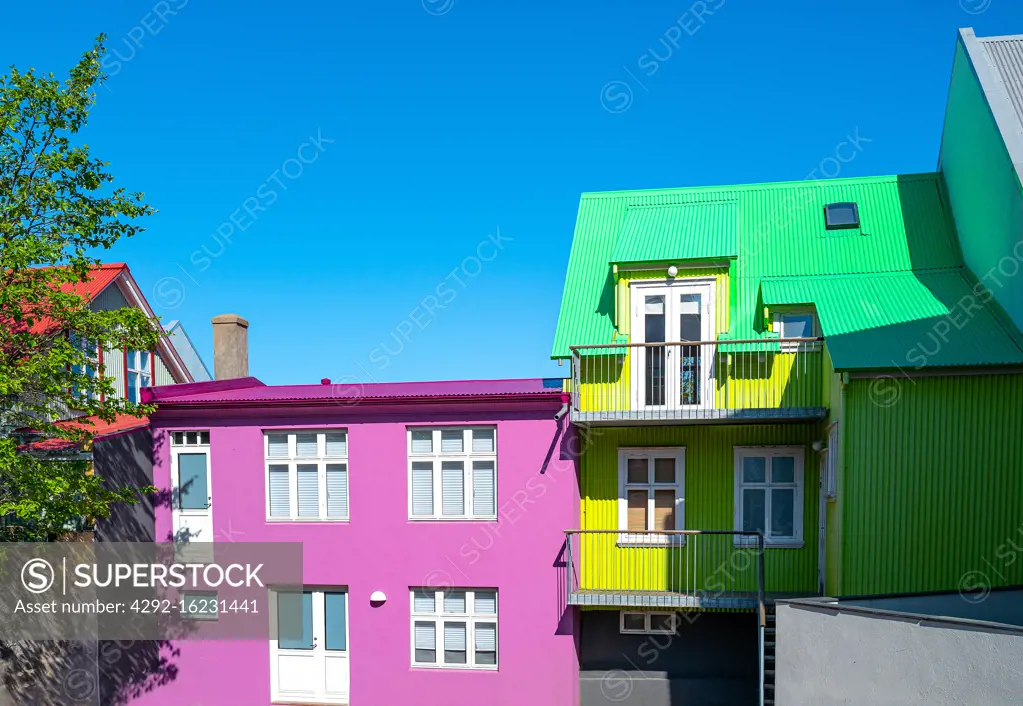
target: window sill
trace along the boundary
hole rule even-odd
[[[437,665],[419,664],[413,664],[410,669],[412,670],[445,671],[474,672],[490,672],[494,673],[498,672],[498,665],[476,666]]]
[[[497,522],[498,518],[494,516],[492,517],[409,517],[408,521],[417,523],[428,522]]]
[[[326,524],[350,524],[350,518],[294,518],[269,517],[265,520],[269,524],[309,524],[313,523]]]

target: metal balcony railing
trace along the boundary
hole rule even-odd
[[[644,531],[603,530],[567,530],[566,549],[568,605],[576,605],[652,609],[724,609],[758,611],[764,606],[764,575],[763,536],[757,532],[697,530]]]
[[[823,396],[823,343],[821,338],[796,338],[579,346],[572,347],[572,420],[581,424],[679,423],[740,422],[779,420],[822,419],[827,412]]]

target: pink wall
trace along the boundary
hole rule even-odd
[[[563,530],[578,526],[579,495],[573,460],[563,459],[568,423],[560,436],[553,416],[561,404],[556,399],[549,404],[503,405],[504,411],[467,406],[433,405],[376,416],[367,410],[330,408],[296,417],[270,417],[268,412],[253,411],[248,418],[225,419],[223,411],[210,413],[207,422],[198,413],[158,413],[153,417],[155,485],[170,487],[167,429],[210,429],[214,528],[217,541],[301,541],[304,546],[304,579],[307,584],[348,586],[352,704],[372,706],[544,705],[570,706],[578,703],[578,672],[573,615],[565,606],[562,561]],[[406,425],[439,422],[498,425],[498,490],[499,522],[412,522],[408,521]],[[349,450],[350,524],[271,524],[265,520],[263,428],[348,428]],[[496,672],[410,668],[409,586],[497,587],[499,591],[499,668]],[[207,706],[231,704],[258,705],[270,703],[269,646],[266,641],[175,642],[177,678],[132,702],[141,705]],[[171,531],[170,509],[157,510],[157,538],[165,539]],[[371,607],[368,597],[377,589],[389,597],[382,607]],[[558,443],[541,473],[556,436]]]

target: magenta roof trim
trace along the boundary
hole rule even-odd
[[[563,393],[562,379],[526,379],[382,383],[348,383],[278,386],[267,386],[253,378],[247,378],[248,384],[225,387],[221,383],[240,383],[244,381],[220,381],[153,388],[154,400],[161,405],[227,403],[266,403],[325,402],[352,403],[361,400],[398,400],[409,401],[416,399],[439,401],[446,399],[466,399],[476,397],[534,397],[538,395],[558,399]]]
[[[207,381],[151,387],[142,389],[142,403],[146,404],[167,399],[203,393],[220,393],[233,390],[266,387],[264,383],[254,377]]]

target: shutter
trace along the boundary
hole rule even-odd
[[[465,514],[464,501],[464,464],[460,462],[442,462],[442,514],[446,516],[461,516]]]
[[[290,515],[289,471],[287,465],[271,465],[269,469],[270,517],[286,517]]]
[[[441,432],[441,453],[463,453],[464,432],[461,430],[445,430]]]
[[[268,456],[271,458],[289,458],[288,441],[288,434],[268,434]]]
[[[466,593],[463,591],[452,591],[444,594],[443,603],[443,612],[451,614],[464,614],[467,612],[466,607]]]
[[[475,623],[474,628],[475,654],[474,660],[477,665],[496,665],[496,624],[492,623]]]
[[[495,429],[487,429],[481,430],[477,429],[472,431],[472,453],[494,453]]]
[[[467,642],[466,636],[467,628],[466,623],[462,622],[453,623],[449,622],[444,622],[444,664],[467,664],[466,646]]]
[[[493,615],[497,613],[497,596],[496,592],[490,591],[476,591],[474,597],[474,614],[480,614]]]
[[[416,622],[414,626],[414,635],[415,661],[421,663],[436,663],[436,625],[432,622]]]
[[[475,646],[477,651],[493,652],[496,651],[496,624],[490,623],[477,623],[475,626]]]
[[[300,457],[318,457],[317,440],[317,433],[301,433],[296,435],[296,454]]]
[[[347,432],[332,432],[326,434],[326,455],[329,457],[347,457]]]
[[[297,483],[298,517],[319,517],[318,481],[318,466],[302,464],[297,466]]]
[[[413,596],[413,611],[417,613],[434,613],[436,610],[435,592],[431,590],[415,589]]]
[[[436,645],[436,637],[435,624],[431,622],[416,622],[415,627],[416,649],[429,650],[435,649]]]
[[[433,449],[432,440],[432,431],[428,430],[414,430],[411,432],[412,436],[412,453],[432,453]]]
[[[496,487],[494,467],[494,461],[475,461],[473,465],[473,515],[487,517],[496,516]]]
[[[412,468],[412,516],[430,516],[434,514],[433,469],[433,462],[415,462]]]
[[[348,477],[346,464],[327,464],[326,469],[327,516],[334,518],[347,518],[349,513],[348,500]]]

